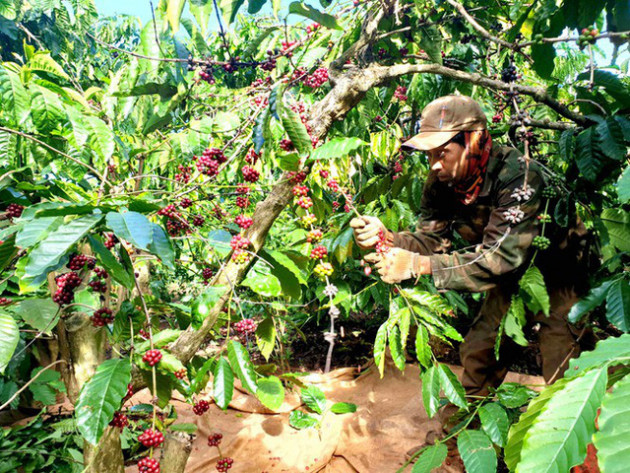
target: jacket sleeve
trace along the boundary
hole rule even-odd
[[[392,232],[390,239],[390,245],[424,255],[431,255],[438,253],[446,252],[451,246],[451,232],[450,219],[446,217],[440,209],[439,200],[436,193],[435,179],[429,178],[424,187],[420,206],[421,216],[418,222],[415,232],[404,231],[402,232]]]
[[[478,245],[476,251],[464,251],[430,256],[432,273],[436,287],[445,289],[464,290],[475,292],[482,292],[495,287],[501,277],[515,272],[527,262],[532,253],[531,244],[534,238],[539,232],[536,218],[541,209],[541,193],[545,182],[539,173],[531,169],[528,175],[528,185],[534,191],[529,199],[519,201],[514,192],[523,186],[525,175],[524,171],[497,182],[496,205],[484,230],[482,244]]]

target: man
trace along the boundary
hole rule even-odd
[[[432,102],[422,111],[419,133],[402,145],[428,153],[430,172],[423,191],[420,220],[416,232],[390,232],[376,217],[364,216],[351,220],[357,243],[362,249],[372,249],[384,237],[391,248],[385,253],[371,253],[364,258],[375,265],[383,281],[390,284],[416,278],[421,275],[432,275],[436,288],[487,293],[484,302],[461,346],[460,353],[464,371],[462,382],[468,395],[486,396],[490,387],[499,387],[507,372],[511,353],[502,353],[498,362],[495,357],[494,348],[498,327],[518,289],[518,281],[529,265],[535,249],[531,244],[541,232],[540,215],[544,213],[546,200],[542,195],[545,183],[541,168],[533,162],[527,162],[517,149],[494,145],[486,126],[486,118],[480,106],[472,98],[461,96],[445,96]],[[586,288],[586,270],[582,267],[586,230],[578,221],[572,226],[563,230],[558,225],[546,224],[545,236],[551,239],[551,245],[536,262],[545,277],[551,305],[550,315],[529,314],[529,322],[540,324],[539,336],[543,376],[548,383],[562,376],[570,358],[578,354],[577,331],[565,320],[569,310]],[[451,252],[453,233],[476,247]],[[450,408],[443,411],[440,419],[445,427],[449,416],[454,410]]]

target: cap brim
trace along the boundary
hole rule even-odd
[[[402,144],[401,146],[413,148],[417,150],[424,151],[432,150],[441,146],[447,142],[459,133],[459,131],[441,131],[437,132],[421,132]]]

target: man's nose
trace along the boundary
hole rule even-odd
[[[442,168],[442,163],[439,161],[437,161],[432,164],[431,169],[432,171],[437,172],[441,170]]]

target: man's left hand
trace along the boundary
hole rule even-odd
[[[399,248],[393,247],[383,254],[371,253],[365,256],[365,261],[374,263],[383,281],[390,284],[397,283],[410,278],[414,278],[420,275],[431,273],[430,261],[428,257]]]

